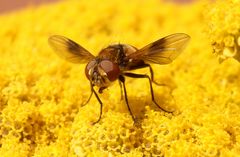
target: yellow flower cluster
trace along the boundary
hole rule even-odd
[[[208,7],[210,8],[206,10],[206,18],[208,26],[207,30],[210,36],[214,52],[219,56],[219,62],[221,62],[227,59],[228,58],[234,58],[239,61],[240,61],[240,1],[238,0],[229,0],[223,1],[219,0],[214,3],[215,4],[210,4]]]
[[[204,33],[205,21],[207,17],[212,26],[208,31],[213,41],[220,45],[219,53],[224,54],[224,49],[239,49],[239,19],[239,9],[238,1],[225,1],[213,3],[208,14],[203,14],[206,10],[204,2],[198,1],[187,4],[177,3],[161,0],[138,1],[118,0],[114,1],[104,0],[86,0],[76,1],[72,0],[51,4],[37,8],[33,7],[22,11],[1,16],[0,20],[2,23],[0,31],[0,140],[0,157],[50,157],[118,156],[123,157],[161,156],[171,157],[189,156],[224,156],[238,156],[240,152],[240,77],[239,73],[240,65],[232,60],[228,60],[219,65],[211,54],[211,44]],[[191,35],[191,40],[185,51],[170,65],[152,65],[157,82],[167,84],[167,87],[153,85],[156,101],[164,108],[175,111],[171,114],[159,110],[151,101],[151,97],[148,80],[126,78],[126,84],[129,102],[134,114],[138,118],[138,123],[134,124],[123,99],[121,100],[120,89],[117,82],[99,95],[103,103],[103,113],[101,121],[95,125],[91,125],[99,116],[100,105],[94,95],[87,105],[83,106],[90,94],[90,89],[88,81],[84,74],[85,65],[74,65],[63,60],[53,53],[47,42],[49,36],[55,34],[63,35],[76,41],[95,55],[103,48],[113,43],[126,43],[140,48],[162,37],[177,32],[181,32]],[[149,74],[148,68],[133,71],[137,73]]]

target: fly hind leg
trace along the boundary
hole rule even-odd
[[[148,75],[142,74],[128,73],[124,73],[123,75],[128,77],[135,78],[147,78],[149,81],[151,96],[152,100],[157,107],[164,111],[168,113],[173,113],[170,111],[168,111],[161,107],[155,100],[154,93],[152,85],[152,81],[150,77]]]
[[[154,78],[154,73],[152,68],[151,65],[147,64],[146,63],[146,67],[148,67],[150,72],[151,81],[155,84],[159,86],[168,86],[165,84],[156,82]]]

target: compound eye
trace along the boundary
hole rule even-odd
[[[112,81],[116,80],[119,76],[120,72],[119,66],[113,62],[112,62],[108,60],[104,60],[100,62],[100,65],[99,63],[101,70],[102,68],[105,73],[106,73],[109,80]]]
[[[91,60],[93,61],[90,61],[87,65],[85,69],[85,74],[90,81],[91,76],[90,75],[90,71],[93,70],[97,63],[95,60]]]

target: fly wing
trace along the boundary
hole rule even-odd
[[[135,53],[131,54],[128,56],[127,57],[128,59],[137,60],[142,60],[146,63],[152,64],[150,63],[159,64],[168,64],[172,62],[183,50],[186,46],[189,40],[190,40],[190,36],[186,34],[182,33],[177,33],[165,37],[154,42],[140,49]]]
[[[54,36],[49,37],[48,41],[50,46],[54,49],[57,55],[64,59],[73,63],[86,63],[90,61],[91,59],[95,58],[91,53],[81,46],[73,41],[65,37],[57,35],[52,35]]]

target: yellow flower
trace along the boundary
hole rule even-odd
[[[219,56],[219,61],[221,62],[227,59],[228,58],[234,58],[239,61],[240,61],[240,46],[239,42],[240,34],[240,1],[238,0],[229,0],[223,1],[219,0],[207,6],[210,7],[207,9],[205,14],[208,25],[208,29],[207,30],[210,36],[210,37],[213,47],[214,52]]]
[[[133,1],[121,0],[112,1],[106,0],[85,0],[77,1],[71,0],[47,5],[37,8],[33,7],[10,14],[2,15],[0,19],[2,23],[0,31],[0,52],[1,56],[0,65],[0,157],[24,157],[28,156],[41,157],[52,157],[113,156],[127,157],[158,156],[237,156],[240,152],[240,86],[239,63],[229,60],[219,65],[211,54],[211,43],[204,33],[206,18],[211,26],[207,30],[215,47],[215,51],[224,59],[230,57],[238,59],[240,38],[239,37],[239,1],[219,1],[212,3],[210,8],[206,9],[204,2],[198,1],[186,4],[169,2],[163,0]],[[100,105],[94,95],[87,105],[83,106],[90,94],[89,83],[84,73],[85,65],[76,65],[69,63],[55,55],[49,46],[47,41],[49,36],[56,34],[62,35],[72,39],[95,55],[103,48],[113,43],[125,43],[140,48],[162,37],[177,32],[187,33],[192,37],[185,51],[170,65],[152,65],[157,82],[167,84],[168,87],[153,85],[156,101],[165,109],[174,110],[173,114],[166,113],[160,110],[152,103],[148,80],[126,78],[126,84],[130,106],[139,123],[134,124],[125,103],[121,98],[118,81],[99,95],[103,103],[103,113],[101,121],[95,125],[91,125],[99,116]],[[133,72],[144,74],[149,74],[148,69],[141,69]]]

